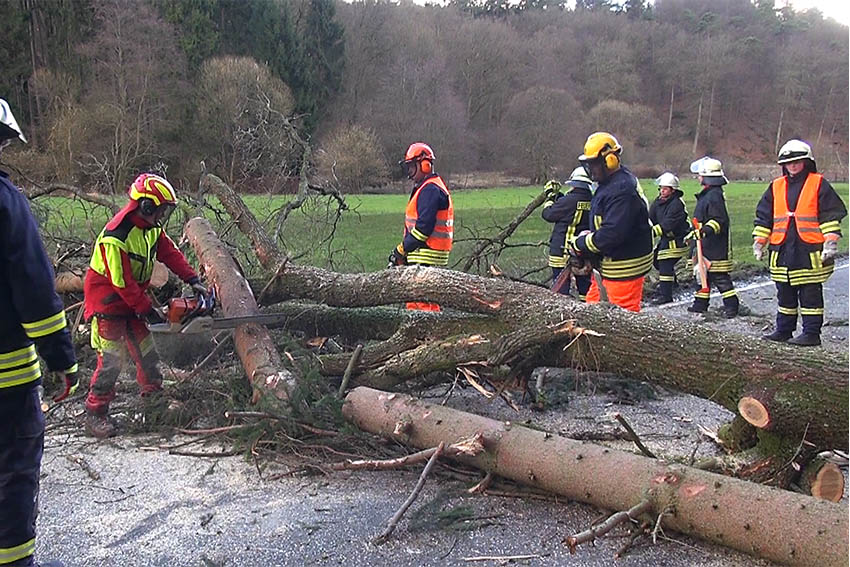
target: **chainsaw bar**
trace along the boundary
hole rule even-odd
[[[148,329],[152,332],[158,333],[181,334],[191,334],[206,333],[221,329],[235,328],[240,325],[251,323],[255,323],[267,326],[284,325],[292,316],[287,314],[277,314],[275,313],[223,318],[215,318],[208,316],[200,316],[194,317],[183,323],[168,322],[148,325]]]

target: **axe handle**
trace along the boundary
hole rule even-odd
[[[554,281],[551,287],[551,291],[555,293],[559,293],[562,288],[569,280],[571,276],[571,270],[567,264],[562,270]]]
[[[705,293],[710,291],[708,280],[706,261],[703,254],[702,243],[700,238],[696,238],[696,249],[699,275],[702,288],[700,292]],[[696,218],[692,218],[692,223],[696,231],[700,230],[699,222]]]

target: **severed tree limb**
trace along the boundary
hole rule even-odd
[[[574,554],[578,545],[592,541],[606,534],[618,525],[628,520],[634,522],[642,515],[652,510],[652,503],[647,500],[643,500],[625,512],[624,510],[611,515],[603,522],[576,534],[569,536],[564,539],[564,543],[568,546],[570,553]]]
[[[389,521],[384,531],[371,542],[375,545],[379,545],[385,542],[392,533],[403,515],[418,496],[424,486],[427,477],[436,462],[442,454],[445,446],[444,442],[440,442],[434,451],[420,476],[418,481],[413,491],[407,499]]]
[[[217,289],[224,317],[251,315],[259,313],[254,297],[243,275],[206,220],[201,218],[193,218],[185,225],[185,233],[196,253],[210,281]],[[284,367],[275,345],[266,328],[254,323],[239,325],[234,331],[233,340],[238,354],[254,391],[252,402],[256,403],[262,398],[271,402],[274,407],[289,402],[291,389],[295,386],[296,376]]]
[[[342,381],[337,393],[337,398],[341,399],[343,396],[348,386],[353,370],[356,366],[362,353],[364,344],[358,343],[344,372]]]
[[[529,203],[518,216],[514,219],[494,237],[490,239],[482,239],[475,245],[460,269],[464,272],[468,272],[473,265],[480,264],[482,260],[481,257],[489,247],[494,249],[494,261],[499,255],[502,249],[505,245],[505,241],[528,216],[546,200],[546,191],[542,192]]]
[[[350,391],[343,407],[344,416],[362,429],[417,447],[432,447],[440,442],[448,443],[477,434],[482,436],[485,450],[476,456],[458,457],[459,461],[503,477],[610,510],[625,510],[644,499],[652,503],[652,513],[660,513],[672,507],[674,513],[662,515],[661,526],[774,561],[793,565],[846,566],[848,562],[848,517],[846,507],[794,493],[747,482],[559,436],[423,402],[402,394],[383,392],[362,387]]]

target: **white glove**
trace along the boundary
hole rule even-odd
[[[764,253],[765,242],[759,239],[754,240],[752,248],[754,257],[757,261],[761,261],[763,259]]]
[[[838,239],[829,239],[824,242],[821,257],[822,264],[826,265],[833,263],[838,251]]]

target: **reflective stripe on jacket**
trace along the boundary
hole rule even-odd
[[[773,224],[769,240],[771,244],[778,245],[784,242],[790,223],[790,219],[794,217],[797,233],[802,241],[812,244],[822,244],[825,240],[818,218],[818,193],[823,177],[816,173],[810,173],[805,181],[798,199],[795,211],[788,211],[787,192],[788,183],[785,175],[772,181],[773,195]]]
[[[77,372],[77,366],[62,302],[55,290],[55,278],[52,266],[43,246],[36,222],[30,210],[26,197],[13,185],[4,172],[0,172],[0,394],[11,392],[8,388],[19,386],[32,387],[42,375],[38,355],[43,358],[50,371]]]
[[[452,198],[444,182],[440,177],[435,175],[429,178],[416,189],[408,202],[405,213],[405,235],[411,235],[420,241],[425,244],[408,253],[407,258],[408,263],[434,265],[446,265],[453,242],[453,225],[454,219]],[[433,231],[429,235],[423,234],[416,228],[419,217],[417,205],[420,194],[427,185],[433,185],[445,194],[448,200],[448,208],[436,210],[436,218]]]

